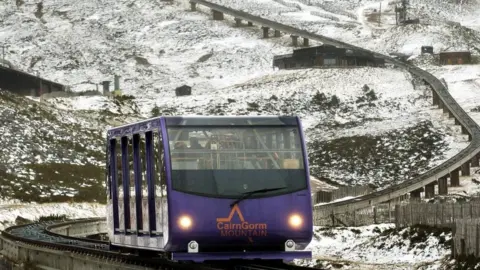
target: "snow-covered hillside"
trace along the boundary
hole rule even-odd
[[[467,145],[464,139],[438,112],[430,109],[430,93],[423,88],[409,75],[400,70],[371,68],[324,70],[274,71],[271,67],[272,55],[291,52],[287,37],[281,41],[260,39],[261,33],[255,28],[231,28],[233,22],[209,20],[209,15],[188,11],[188,2],[152,1],[62,1],[44,0],[40,6],[30,1],[1,3],[0,37],[8,44],[7,59],[16,66],[32,73],[39,71],[42,76],[71,85],[74,91],[95,89],[94,83],[113,78],[114,73],[121,75],[122,90],[136,98],[123,101],[128,105],[118,104],[119,100],[111,100],[101,96],[50,99],[47,103],[61,110],[55,113],[65,116],[78,115],[79,119],[86,116],[94,120],[82,127],[95,129],[95,139],[79,137],[84,145],[96,142],[89,147],[94,150],[98,172],[103,170],[101,164],[103,144],[101,136],[107,126],[133,120],[117,116],[122,115],[149,117],[153,112],[163,114],[297,114],[302,117],[308,138],[312,174],[323,180],[344,184],[373,184],[381,187],[401,181],[431,167],[454,154]],[[265,1],[264,16],[288,15],[292,8],[275,2]],[[65,176],[59,168],[51,172],[29,171],[29,178],[23,173],[18,175],[26,183],[37,176],[42,186],[49,186],[53,179],[47,181],[38,175],[59,174],[59,179]],[[29,148],[23,159],[20,151],[10,151],[9,165],[23,164],[17,172],[27,165],[22,159],[33,160],[35,156],[28,143]],[[175,97],[173,89],[182,84],[193,85],[193,95],[188,97]],[[337,23],[357,24],[348,13],[339,12]],[[300,14],[292,13],[287,18],[300,21]],[[86,154],[84,158],[68,156],[73,164],[75,159],[87,159]],[[115,10],[100,7],[115,4]],[[116,121],[105,121],[104,117],[114,117]],[[85,175],[87,183],[94,178]],[[60,155],[64,149],[50,155]],[[54,162],[44,159],[35,162]],[[16,173],[9,169],[9,177]],[[5,145],[12,145],[10,141],[5,141]],[[51,158],[64,163],[60,158]],[[80,188],[73,184],[72,189]]]
[[[464,137],[459,135],[457,127],[453,127],[450,120],[442,120],[441,111],[431,109],[429,98],[430,93],[413,81],[410,75],[399,70],[389,70],[373,68],[352,69],[283,71],[229,87],[185,97],[176,97],[172,95],[165,95],[162,99],[148,100],[136,97],[140,108],[158,108],[163,114],[196,115],[295,114],[301,116],[306,132],[312,170],[312,174],[322,179],[344,184],[372,184],[378,186],[384,186],[402,181],[416,173],[431,167],[450,157],[467,145]],[[88,107],[85,97],[52,99],[47,102],[63,108],[75,108],[75,104],[82,103],[81,109],[97,109],[100,104],[108,105],[109,99],[98,97]],[[337,97],[338,104],[332,104],[332,97]],[[146,115],[150,115],[151,111],[140,109]]]
[[[189,11],[188,1],[120,0],[48,0],[38,1],[0,1],[0,42],[7,45],[6,58],[20,69],[72,86],[73,91],[94,90],[97,83],[120,74],[122,91],[134,97],[110,99],[102,96],[87,96],[49,99],[42,103],[33,98],[22,98],[0,91],[0,122],[8,124],[1,126],[0,175],[3,196],[35,201],[102,201],[104,197],[104,132],[107,127],[158,114],[242,115],[247,114],[297,114],[301,116],[307,136],[312,174],[322,180],[345,184],[371,184],[382,187],[400,182],[438,164],[467,145],[465,136],[459,135],[459,128],[452,126],[453,121],[431,106],[431,92],[402,70],[373,68],[276,71],[271,68],[273,55],[292,52],[290,37],[262,39],[258,27],[234,28],[232,18],[222,21],[212,21],[209,14]],[[469,0],[461,12],[456,4],[433,1],[414,1],[412,14],[417,14],[430,25],[394,26],[393,6],[382,0],[381,24],[377,22],[376,9],[380,8],[379,2],[358,0],[213,0],[216,2],[380,52],[398,52],[419,55],[421,45],[433,45],[436,52],[446,49],[470,49],[478,56],[479,33],[446,23],[451,19],[478,31],[478,1]],[[315,228],[315,239],[309,247],[317,259],[312,263],[333,269],[432,269],[448,251],[451,234],[410,229],[393,230],[390,224],[359,228],[331,229]],[[438,67],[426,56],[412,59],[447,81],[451,94],[479,122],[480,70],[476,66],[454,67]],[[104,216],[104,208],[98,205],[72,204],[23,205],[18,202],[0,209],[0,226],[10,226],[18,215],[31,220],[53,212],[74,217]],[[175,97],[174,88],[184,84],[193,86],[193,96]],[[477,193],[478,187],[464,185]]]
[[[307,249],[312,250],[314,260],[296,263],[313,266],[317,266],[327,269],[407,269],[436,269],[449,254],[452,242],[452,235],[449,229],[428,228],[421,226],[398,229],[392,224],[381,224],[351,228],[330,228],[318,227],[314,229],[314,238]]]
[[[3,198],[12,198],[28,201],[44,202],[73,200],[78,201],[104,201],[104,153],[103,140],[105,127],[117,121],[118,115],[102,111],[85,113],[80,111],[72,112],[61,110],[44,103],[17,96],[4,90],[0,90],[0,132],[2,136],[0,142],[0,182]],[[125,114],[120,117],[122,121],[129,118],[129,114]],[[130,119],[139,119],[133,115]]]
[[[473,50],[475,54],[480,54],[480,29],[474,27],[480,13],[480,3],[474,0],[464,5],[462,11],[459,10],[460,5],[449,3],[454,1],[442,1],[448,3],[440,3],[436,1],[420,2],[413,4],[409,10],[411,18],[421,17],[421,24],[402,26],[395,26],[395,1],[370,1],[348,0],[331,1],[317,0],[268,0],[262,1],[264,8],[258,9],[256,0],[211,0],[213,2],[241,10],[316,33],[343,41],[365,48],[384,53],[398,52],[408,54],[420,54],[421,45],[428,45],[433,46],[436,53],[445,50]],[[448,22],[452,20],[475,29],[469,29]],[[378,22],[380,3],[382,3],[380,25]],[[288,35],[281,40],[286,44],[290,41]],[[459,16],[451,15],[450,10]]]

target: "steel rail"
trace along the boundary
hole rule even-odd
[[[2,241],[9,240],[16,244],[23,243],[35,247],[45,248],[55,250],[67,251],[79,254],[83,254],[87,257],[95,257],[104,260],[119,262],[126,265],[148,267],[152,269],[185,270],[199,269],[200,270],[221,270],[221,269],[199,264],[187,264],[179,262],[171,261],[167,259],[159,257],[147,258],[132,254],[110,251],[110,246],[108,242],[78,237],[66,237],[62,235],[54,233],[47,233],[47,228],[52,228],[65,226],[65,223],[61,224],[55,224],[52,222],[44,222],[10,227],[1,232]],[[68,226],[77,223],[87,223],[92,222],[96,223],[100,219],[86,219],[67,222]]]
[[[239,19],[245,20],[264,27],[269,27],[289,34],[322,42],[323,43],[367,53],[371,53],[376,57],[384,59],[387,62],[403,68],[422,79],[429,84],[444,105],[460,124],[471,135],[471,140],[468,146],[446,161],[416,177],[390,187],[361,196],[343,201],[329,203],[314,207],[314,211],[326,213],[331,212],[338,213],[351,211],[364,208],[388,201],[418,189],[428,184],[436,181],[441,177],[448,175],[453,171],[469,161],[480,152],[480,127],[461,107],[450,94],[440,80],[428,72],[417,67],[385,55],[321,35],[310,32],[234,9],[223,6],[203,0],[190,0],[191,3],[199,4]]]

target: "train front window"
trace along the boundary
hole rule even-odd
[[[269,196],[297,191],[308,188],[304,166],[304,160],[298,127],[292,126],[215,126],[193,127],[189,126],[179,127],[168,127],[172,175],[172,186],[174,190],[208,196],[219,197],[237,198],[243,193],[260,189],[276,189],[269,192],[255,195],[251,197]]]

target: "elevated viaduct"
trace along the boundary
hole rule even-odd
[[[19,70],[8,64],[4,62],[0,66],[0,89],[7,90],[20,95],[27,96],[41,96],[42,94],[62,91],[65,91],[65,86],[59,83],[44,79],[39,77]]]
[[[433,197],[435,193],[435,185],[438,185],[438,194],[448,194],[448,178],[451,186],[458,186],[460,173],[464,175],[470,175],[470,166],[479,166],[480,138],[480,127],[460,106],[453,98],[441,81],[428,72],[417,67],[385,55],[368,50],[324,36],[273,21],[203,0],[190,0],[191,8],[194,12],[199,4],[211,9],[214,20],[223,20],[225,14],[233,17],[238,27],[244,21],[248,22],[248,26],[256,25],[261,27],[264,38],[268,38],[270,29],[274,31],[274,37],[280,37],[282,32],[290,35],[294,46],[298,45],[298,37],[304,38],[303,46],[308,46],[311,39],[322,43],[355,50],[372,53],[377,57],[384,59],[386,62],[407,70],[414,75],[422,79],[432,89],[432,103],[440,108],[451,117],[455,119],[455,124],[461,126],[462,133],[468,135],[469,145],[453,157],[436,167],[414,178],[405,181],[399,184],[362,196],[347,200],[322,205],[314,207],[314,214],[316,219],[329,215],[335,216],[387,202],[395,202],[402,199],[407,195],[412,199],[419,199],[423,191],[426,198]]]

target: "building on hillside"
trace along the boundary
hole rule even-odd
[[[432,54],[432,55],[434,54],[433,47],[434,46],[422,46],[421,49],[421,54]]]
[[[467,64],[471,63],[471,53],[468,51],[460,51],[452,52],[448,51],[450,52],[440,52],[439,57],[439,61],[440,65],[456,65]]]
[[[46,93],[59,92],[63,92],[67,89],[64,85],[48,80],[39,77],[19,70],[13,68],[5,65],[0,65],[0,89],[7,90],[14,93],[25,96],[36,96],[38,97]]]
[[[330,68],[331,67],[343,67],[366,66],[372,66],[376,67],[385,65],[384,59],[378,58],[371,53],[349,50],[351,49],[340,48],[329,45],[322,45],[320,46],[312,47],[294,50],[292,54],[274,56],[273,62],[273,66],[282,69],[318,67]]]

